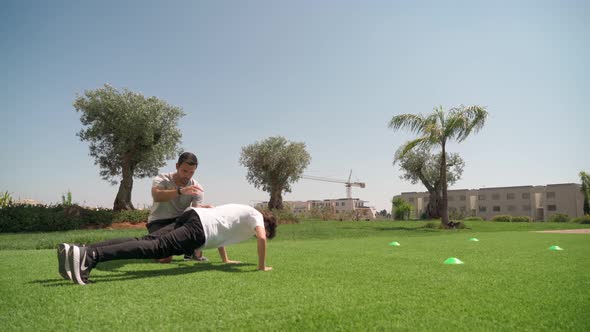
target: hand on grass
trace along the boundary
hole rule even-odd
[[[259,266],[258,270],[263,271],[268,271],[272,270],[272,267],[265,266],[265,267],[260,268]]]
[[[228,260],[224,261],[224,263],[229,264],[238,264],[242,263],[241,261],[231,260]]]

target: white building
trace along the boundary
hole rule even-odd
[[[365,205],[368,201],[363,201],[357,198],[341,198],[339,199],[309,200],[307,201],[284,201],[283,204],[290,206],[295,214],[302,214],[307,213],[315,209],[320,210],[328,208],[338,217],[338,215],[344,215],[353,212],[358,213],[360,219],[367,219],[371,220],[375,219],[376,211],[374,207]],[[263,208],[268,206],[268,202],[261,202],[256,205],[256,207]]]

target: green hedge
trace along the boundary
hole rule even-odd
[[[576,218],[571,220],[571,222],[583,224],[590,224],[590,215],[585,215],[587,216]]]
[[[141,210],[114,212],[109,209],[88,209],[75,205],[68,206],[58,205],[53,206],[33,205],[11,205],[0,208],[0,233],[13,232],[36,232],[61,231],[79,229],[84,225],[90,224],[102,227],[108,226],[114,223],[125,221],[136,223],[146,221],[149,214],[149,210]]]
[[[550,222],[569,222],[570,220],[569,216],[566,214],[559,213],[555,213],[547,220]]]
[[[511,222],[532,222],[532,219],[530,217],[526,216],[513,216]]]
[[[501,222],[511,222],[512,220],[512,216],[508,215],[497,215],[491,218],[492,221]]]
[[[462,220],[464,221],[483,221],[485,220],[481,217],[473,216],[469,217],[467,217]]]

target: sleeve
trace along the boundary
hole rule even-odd
[[[256,211],[252,213],[252,216],[254,220],[254,226],[260,226],[264,227],[264,221],[263,217],[261,213],[257,211]]]
[[[154,178],[152,184],[152,188],[157,187],[157,188],[161,188],[163,187],[163,183],[162,183],[164,180],[163,176],[161,174],[155,177]]]

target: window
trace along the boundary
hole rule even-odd
[[[501,210],[500,206],[493,206],[493,212],[500,212]]]
[[[555,192],[547,192],[546,194],[546,198],[549,199],[554,199],[555,197]]]
[[[514,200],[515,198],[515,194],[513,193],[508,193],[506,197],[508,201],[509,200]]]
[[[487,209],[486,206],[479,206],[479,212],[486,212]]]
[[[531,210],[531,206],[529,205],[522,205],[522,210],[525,211],[529,211]]]
[[[530,193],[522,193],[522,199],[530,199]]]
[[[500,194],[492,194],[492,200],[499,200],[500,198]]]
[[[466,196],[465,195],[461,195],[460,197],[460,201],[465,201],[466,200]]]
[[[556,211],[557,209],[556,210],[556,205],[547,205],[547,210],[550,211]]]
[[[486,200],[486,195],[478,195],[478,200]]]

